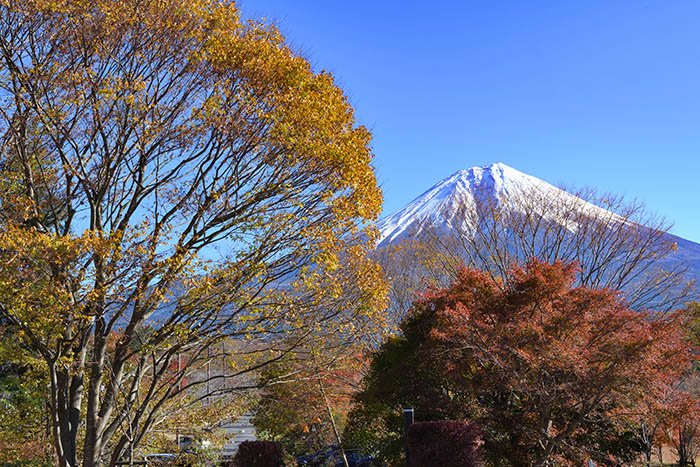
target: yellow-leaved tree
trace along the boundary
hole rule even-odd
[[[381,197],[371,164],[370,133],[356,123],[351,105],[328,73],[314,73],[308,62],[294,53],[274,27],[242,19],[234,3],[211,0],[0,0],[0,122],[2,170],[7,186],[0,195],[0,317],[23,347],[42,362],[50,388],[47,402],[56,456],[62,466],[113,464],[134,453],[152,431],[180,406],[190,406],[256,386],[256,371],[310,341],[332,336],[335,341],[377,325],[386,299],[381,270],[365,256],[376,238],[371,225],[380,211]],[[218,371],[210,371],[213,360],[222,361]]]

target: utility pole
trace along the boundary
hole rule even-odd
[[[226,358],[225,341],[222,340],[222,368],[223,382],[224,390],[226,387]]]
[[[206,384],[206,405],[208,406],[210,403],[210,396],[211,392],[210,388],[211,372],[210,366],[211,360],[211,348],[209,345],[207,348],[207,353],[206,376],[207,379]]]
[[[404,439],[404,446],[405,450],[406,466],[410,466],[409,454],[410,450],[409,449],[408,434],[410,427],[414,422],[414,408],[403,408],[403,417]]]
[[[178,351],[177,356],[177,360],[178,370],[177,374],[178,380],[178,391],[182,391],[182,374],[181,376],[182,368],[181,353],[182,352]]]

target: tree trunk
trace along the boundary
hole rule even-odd
[[[51,401],[51,410],[54,421],[54,445],[61,467],[77,467],[77,437],[80,418],[80,405],[82,393],[82,378],[75,376],[70,376],[67,370],[57,371],[54,363],[50,368],[51,390],[52,394]]]
[[[679,455],[678,463],[680,467],[684,466],[688,464],[687,454],[686,450],[685,435],[683,428],[679,426],[678,431],[679,438],[678,439],[678,457]]]
[[[338,430],[335,421],[327,394],[321,377],[320,370],[317,363],[317,378],[320,391],[323,398],[326,409],[330,420],[334,435],[338,444],[339,449],[342,456],[343,462],[345,467],[349,467],[349,463],[343,447],[342,441]],[[316,359],[314,355],[314,360]]]

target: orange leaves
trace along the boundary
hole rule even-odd
[[[64,272],[73,267],[77,259],[96,248],[100,248],[104,243],[100,238],[86,232],[83,237],[61,236],[44,233],[10,224],[6,226],[0,234],[0,247],[5,257],[5,266],[10,271],[23,271],[29,268],[34,268],[38,271],[45,267],[37,267],[39,263],[45,264],[47,270],[57,274]]]
[[[381,209],[381,195],[370,163],[372,156],[369,147],[370,135],[366,129],[356,125],[352,109],[343,93],[335,84],[331,75],[327,73],[315,74],[306,60],[294,54],[286,44],[276,28],[260,23],[239,24],[235,11],[216,10],[212,29],[206,43],[203,58],[209,61],[220,74],[248,91],[247,95],[254,107],[263,109],[262,116],[270,122],[270,135],[283,152],[281,156],[286,164],[316,173],[325,179],[319,186],[328,185],[335,194],[331,202],[339,219],[350,217],[375,219]]]
[[[72,279],[80,273],[74,267],[74,262],[89,250],[90,240],[54,236],[27,229],[14,227],[10,225],[0,232],[0,301],[5,309],[16,321],[22,330],[18,335],[22,340],[39,336],[47,342],[52,342],[60,336],[60,324],[72,314],[76,319],[85,319],[74,307],[71,292]]]
[[[83,26],[90,25],[94,27],[93,31],[104,35],[110,32],[123,31],[140,23],[152,27],[159,27],[162,32],[175,31],[188,31],[193,24],[202,23],[202,19],[207,18],[219,3],[211,0],[191,0],[185,3],[181,0],[150,0],[141,2],[118,0],[27,0],[22,2],[10,2],[11,6],[18,11],[31,14],[35,13],[54,16],[68,22],[84,21]]]
[[[83,464],[93,464],[113,446],[132,447],[135,439],[112,429],[129,418],[134,430],[149,431],[160,408],[158,391],[140,390],[159,384],[157,371],[151,377],[130,369],[133,364],[158,366],[157,357],[169,345],[186,346],[193,356],[214,340],[230,336],[262,350],[333,339],[341,343],[366,338],[381,326],[387,288],[379,268],[368,256],[377,234],[364,235],[366,227],[380,212],[381,196],[371,165],[370,132],[356,124],[349,101],[327,73],[315,73],[307,61],[293,52],[276,29],[260,22],[243,23],[234,2],[214,0],[30,0],[5,3],[0,19],[7,30],[2,80],[25,83],[6,101],[16,106],[4,113],[12,138],[12,175],[2,187],[2,224],[15,222],[0,237],[0,298],[10,317],[27,324],[21,332],[33,332],[32,351],[40,348],[49,363],[58,354],[75,375],[87,375],[75,384],[66,379],[58,390],[75,393],[76,405],[87,405],[87,414],[79,414],[86,438]],[[237,355],[241,375],[254,371],[257,357]],[[75,445],[81,435],[65,416],[60,427]],[[131,387],[144,399],[120,399],[118,390]]]
[[[650,315],[631,311],[615,291],[573,287],[577,267],[571,264],[532,261],[522,268],[514,269],[504,280],[506,286],[477,270],[463,268],[458,278],[449,288],[433,291],[416,304],[403,329],[409,346],[416,345],[415,356],[423,378],[433,378],[452,395],[448,401],[434,400],[437,406],[451,407],[458,400],[462,411],[461,417],[479,420],[488,432],[519,433],[519,462],[538,452],[550,460],[558,456],[571,461],[579,459],[561,445],[574,446],[583,457],[593,455],[594,446],[588,446],[598,425],[590,425],[588,420],[603,420],[612,427],[637,422],[637,415],[646,403],[662,399],[689,369],[693,355],[684,335],[684,322],[678,314]]]

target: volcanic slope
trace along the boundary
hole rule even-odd
[[[461,170],[440,181],[401,209],[380,219],[378,226],[380,234],[378,249],[384,249],[408,239],[443,239],[450,237],[474,238],[478,231],[484,239],[493,235],[483,236],[483,229],[500,229],[499,240],[508,243],[508,250],[521,260],[530,257],[524,249],[531,245],[533,255],[545,260],[560,259],[592,263],[595,259],[591,257],[600,240],[586,238],[600,236],[604,230],[609,237],[635,234],[649,239],[661,235],[661,243],[672,246],[663,260],[654,265],[670,270],[688,269],[684,276],[689,281],[700,282],[700,244],[669,234],[653,233],[652,229],[638,224],[638,218],[606,209],[540,179],[519,171],[502,163]],[[563,242],[566,246],[560,255],[553,254],[551,236],[567,237]],[[643,240],[615,239],[621,249],[627,243],[633,250]],[[601,285],[625,287],[627,280],[644,280],[640,278],[627,277],[617,285],[613,280]],[[618,256],[636,252],[618,251]],[[608,262],[623,261],[612,257]],[[650,253],[647,262],[653,261]]]

